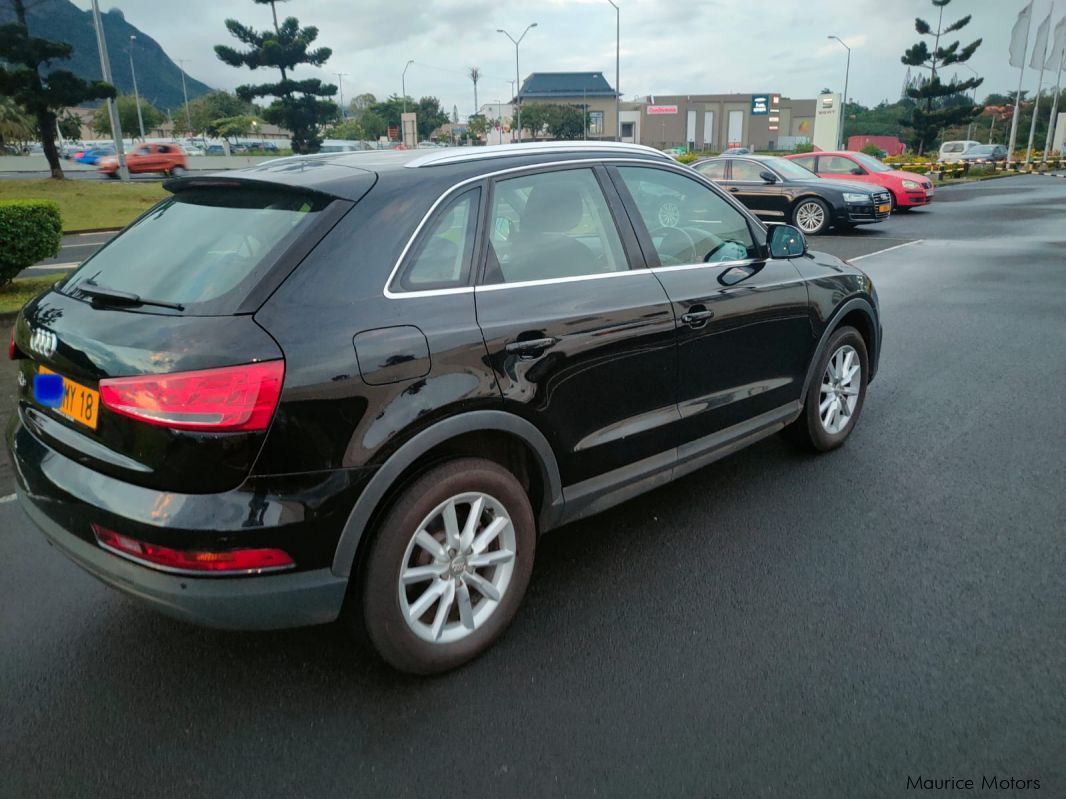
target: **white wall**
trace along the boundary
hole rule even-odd
[[[641,112],[638,110],[624,110],[620,112],[620,119],[621,123],[632,123],[634,134],[632,137],[625,137],[623,141],[634,143],[640,142],[640,138],[641,132],[640,128],[641,122]]]

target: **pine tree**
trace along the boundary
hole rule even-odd
[[[935,32],[927,21],[915,18],[915,28],[918,34],[934,39],[932,51],[923,40],[909,48],[901,58],[902,64],[931,71],[928,77],[918,75],[917,85],[907,88],[906,95],[918,102],[908,118],[900,121],[912,130],[911,145],[920,153],[934,142],[944,128],[969,123],[981,110],[970,102],[946,101],[956,95],[962,95],[984,82],[977,77],[944,85],[938,74],[938,68],[968,61],[983,41],[979,38],[961,49],[958,39],[947,46],[940,46],[941,37],[960,30],[970,22],[972,15],[967,15],[946,27],[943,26],[943,10],[952,0],[931,0],[933,6],[939,9],[938,25]]]
[[[288,17],[279,24],[276,4],[288,0],[252,0],[256,5],[270,5],[274,24],[273,31],[257,31],[233,19],[227,19],[225,24],[230,33],[250,49],[242,51],[223,45],[217,45],[214,50],[219,59],[234,67],[246,66],[253,70],[263,66],[279,69],[281,80],[276,83],[239,86],[235,92],[241,99],[249,102],[258,97],[272,97],[277,98],[263,112],[264,120],[288,129],[292,136],[292,150],[297,153],[315,153],[321,145],[320,126],[336,119],[338,112],[336,104],[327,98],[337,94],[337,87],[317,79],[293,80],[289,74],[299,65],[322,66],[332,54],[331,48],[310,49],[319,32],[315,26],[301,28],[296,17]]]
[[[60,179],[64,177],[55,143],[57,115],[60,110],[89,100],[115,97],[115,89],[109,84],[99,81],[88,82],[65,70],[55,70],[42,75],[52,61],[69,59],[74,48],[69,44],[30,36],[26,23],[26,0],[11,0],[16,19],[14,23],[0,25],[0,95],[12,98],[34,122],[53,178]]]

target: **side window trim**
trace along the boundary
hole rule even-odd
[[[386,285],[385,296],[463,293],[471,290],[480,253],[486,202],[484,181],[477,181],[464,186],[459,192],[450,190],[438,198],[433,209],[424,219]],[[458,285],[440,288],[411,288],[403,286],[403,279],[422,251],[422,247],[438,222],[454,205],[473,193],[477,193],[477,209],[468,223],[473,228],[470,232],[471,242],[469,255],[464,256],[468,263],[465,280]]]
[[[563,162],[548,167],[533,165],[526,169],[517,170],[490,177],[486,180],[487,186],[483,194],[483,210],[476,254],[473,285],[480,290],[488,290],[532,284],[576,281],[625,275],[643,268],[643,254],[639,248],[634,252],[630,248],[630,237],[635,245],[637,238],[631,228],[627,228],[628,217],[619,217],[619,211],[626,211],[613,191],[613,185],[608,185],[603,165],[599,163],[578,162],[568,163]],[[628,269],[615,272],[602,273],[509,283],[486,283],[489,256],[492,250],[490,239],[493,227],[492,214],[495,203],[497,183],[527,176],[587,169],[591,172],[599,187],[607,205],[610,217],[620,241]]]
[[[703,262],[694,264],[674,265],[663,265],[636,202],[618,170],[618,166],[653,169],[678,175],[705,187],[721,199],[744,219],[753,242],[760,252],[764,252],[766,247],[765,235],[761,226],[754,223],[750,213],[745,209],[736,207],[736,203],[710,179],[693,170],[688,174],[657,164],[612,165],[607,166],[608,173],[623,203],[648,266],[653,272],[663,270],[679,270],[706,267],[732,266],[755,262],[762,258],[749,258],[726,262]]]

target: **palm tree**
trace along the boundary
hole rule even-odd
[[[0,145],[13,141],[24,142],[34,138],[35,131],[33,123],[11,97],[0,96]]]
[[[478,66],[469,67],[468,74],[473,83],[475,104],[474,111],[475,114],[479,113],[479,108],[477,90],[477,86],[478,82],[481,77],[481,71]]]

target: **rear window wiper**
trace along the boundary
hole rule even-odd
[[[124,305],[133,306],[140,305],[160,307],[184,311],[184,305],[161,300],[155,300],[143,298],[136,294],[122,291],[98,285],[91,280],[84,280],[73,288],[78,291],[91,297],[95,300],[100,300],[113,305]]]

